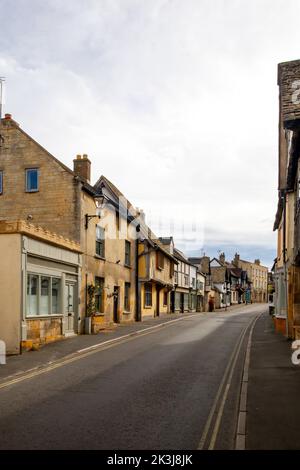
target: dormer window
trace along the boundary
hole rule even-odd
[[[29,168],[31,169],[26,169],[26,192],[37,192],[39,189],[38,178],[39,180],[38,169],[36,168]]]

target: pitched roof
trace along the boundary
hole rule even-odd
[[[194,266],[184,255],[181,251],[174,247],[174,257],[178,259],[178,260],[183,262],[189,265]]]
[[[94,189],[98,191],[102,186],[102,184],[106,185],[112,192],[116,197],[118,199],[122,197],[126,199],[127,203],[127,208],[131,207],[134,208],[133,204],[131,204],[131,203],[117,187],[107,178],[103,175],[101,175],[99,179],[97,181],[94,186]]]

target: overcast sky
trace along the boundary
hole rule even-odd
[[[190,253],[218,254],[223,249],[229,258],[238,249],[243,257],[258,258],[270,266],[275,256],[276,235],[272,232],[277,200],[277,149],[278,111],[277,62],[299,59],[300,29],[300,3],[296,0],[127,0],[0,0],[1,35],[0,40],[0,76],[6,76],[4,112],[10,112],[23,129],[71,168],[76,153],[87,153],[92,161],[92,175],[93,183],[102,174],[113,181],[133,204],[144,209],[148,222],[158,235],[173,235],[179,247]]]

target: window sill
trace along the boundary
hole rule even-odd
[[[101,260],[106,261],[106,258],[96,254],[95,253],[94,258]]]
[[[39,192],[39,190],[25,190],[25,193],[35,193]]]
[[[125,315],[129,315],[133,312],[129,311],[123,311],[123,314]]]
[[[145,309],[151,309],[152,308],[152,304],[151,306],[144,306]]]
[[[94,315],[92,316],[96,317],[101,317],[105,316],[105,313],[98,312]]]
[[[132,266],[127,264],[124,264],[124,268],[125,267],[129,269],[132,269]]]
[[[25,319],[25,320],[30,319],[28,320],[37,319],[43,319],[56,318],[60,318],[64,317],[64,314],[40,314],[36,315],[32,315],[28,316],[26,314]]]

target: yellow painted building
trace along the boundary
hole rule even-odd
[[[170,294],[174,286],[174,264],[178,264],[175,258],[151,232],[147,227],[142,225],[141,235],[138,248],[138,254],[139,296],[140,301],[139,310],[142,318],[157,316],[161,314],[171,313],[171,298]]]

